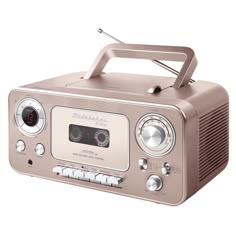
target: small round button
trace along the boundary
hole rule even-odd
[[[38,143],[35,148],[35,150],[36,154],[40,156],[44,154],[45,150],[45,148],[43,144],[39,143]]]
[[[18,140],[16,144],[16,150],[19,152],[23,152],[25,149],[25,145],[24,141],[20,140]]]
[[[146,186],[149,191],[157,191],[161,189],[163,184],[162,185],[162,180],[159,176],[155,175],[151,175],[148,179],[146,183]]]

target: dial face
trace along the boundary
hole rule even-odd
[[[136,127],[136,139],[140,147],[149,155],[158,157],[159,156],[163,156],[169,153],[172,149],[175,143],[175,134],[174,129],[170,122],[164,117],[162,115],[156,114],[148,114],[140,119]]]
[[[37,100],[31,98],[27,98],[18,102],[16,106],[15,117],[16,123],[20,131],[24,134],[30,136],[34,136],[40,133],[43,129],[45,125],[45,114],[44,110],[42,106]]]

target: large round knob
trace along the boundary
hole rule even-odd
[[[162,180],[159,176],[155,175],[151,175],[148,179],[146,183],[146,186],[149,191],[157,191],[161,189],[163,184],[162,185]]]
[[[163,156],[167,154],[173,149],[175,142],[175,134],[174,129],[172,125],[168,119],[163,116],[159,114],[148,114],[142,117],[141,117],[137,124],[136,129],[136,138],[137,142],[139,145],[143,150],[145,152],[150,155],[155,157],[159,157]]]
[[[147,147],[154,148],[158,146],[164,141],[165,137],[165,133],[162,127],[155,125],[149,125],[145,127],[144,127],[142,131],[142,137],[143,141]]]

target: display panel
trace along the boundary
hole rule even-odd
[[[22,118],[25,124],[31,127],[36,125],[38,122],[38,114],[36,110],[32,107],[26,106],[28,107],[25,107],[22,113]]]

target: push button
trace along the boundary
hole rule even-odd
[[[66,167],[58,166],[56,167],[54,167],[52,171],[57,174],[60,175],[62,175],[63,171],[65,168]]]
[[[99,173],[92,172],[88,172],[86,173],[84,179],[85,177],[85,180],[93,182],[96,182],[96,177],[98,174]]]
[[[87,173],[87,171],[81,170],[77,170],[74,172],[74,176],[79,179],[82,180],[86,180],[85,177],[85,176]]]
[[[84,171],[79,170],[75,170],[73,176],[73,178],[78,179],[83,179],[84,177]]]
[[[102,184],[107,184],[107,180],[108,176],[106,175],[100,174],[96,176],[96,181]]]
[[[39,143],[38,143],[35,148],[35,151],[38,156],[40,156],[44,154],[45,150],[45,148],[43,144]]]
[[[108,176],[107,182],[108,184],[115,185],[119,185],[122,181],[123,180],[119,177],[111,176],[109,178]]]
[[[65,168],[64,170],[63,168],[62,175],[62,176],[69,177],[73,177],[73,172],[74,174],[75,169],[69,168]]]
[[[20,140],[18,140],[16,144],[16,150],[19,152],[23,152],[25,149],[25,145],[24,141]]]

